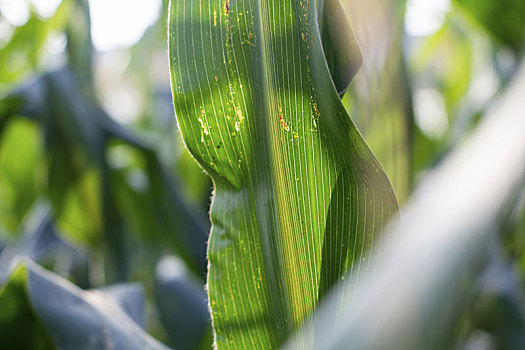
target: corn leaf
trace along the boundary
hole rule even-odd
[[[170,10],[169,49],[174,104],[180,130],[188,149],[213,180],[215,189],[211,212],[212,227],[208,250],[208,290],[217,349],[277,349],[315,308],[322,296],[350,270],[373,268],[376,257],[369,255],[369,246],[380,242],[379,229],[397,209],[397,203],[389,181],[343,107],[337,91],[343,90],[353,68],[342,69],[342,64],[355,65],[356,60],[340,59],[327,63],[318,23],[319,9],[335,10],[338,6],[321,6],[315,1],[198,0],[194,1],[172,0]],[[360,57],[356,54],[343,56],[344,49],[356,49],[355,45],[338,45],[335,39],[324,47],[332,53],[331,57]],[[348,72],[334,84],[331,74]]]
[[[3,311],[0,320],[0,348],[33,349],[159,349],[169,349],[151,337],[137,324],[131,319],[119,305],[125,306],[122,301],[116,300],[116,297],[98,290],[84,291],[58,276],[45,270],[33,263],[28,262],[14,270],[8,282],[0,291],[0,305]]]
[[[522,297],[513,275],[515,267],[507,269],[507,259],[498,243],[502,223],[508,222],[509,210],[518,200],[525,178],[525,139],[522,134],[525,127],[523,91],[525,87],[525,68],[522,68],[509,88],[500,96],[471,137],[451,154],[423,180],[403,211],[403,220],[390,226],[391,233],[383,243],[383,253],[375,269],[367,272],[367,279],[352,272],[317,310],[316,314],[296,336],[292,337],[284,350],[299,349],[435,349],[468,348],[471,346],[454,346],[460,328],[494,331],[497,341],[491,348],[517,349],[522,347],[523,324]],[[356,303],[342,308],[338,299],[349,292],[356,293]],[[471,326],[464,323],[470,308],[479,313]],[[336,313],[342,315],[337,324],[326,323],[325,319]],[[301,339],[315,332],[315,341],[307,347]],[[484,307],[489,319],[482,321]]]

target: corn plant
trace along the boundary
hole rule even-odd
[[[440,29],[423,39],[403,34],[404,2],[338,0],[163,0],[161,17],[130,50],[126,72],[138,80],[149,106],[136,123],[119,123],[101,105],[96,76],[98,60],[91,41],[89,0],[63,0],[53,15],[45,20],[31,9],[28,21],[21,25],[1,24],[0,61],[7,69],[0,71],[0,349],[254,349],[418,349],[489,348],[522,349],[525,343],[525,305],[523,296],[525,205],[525,127],[523,115],[525,18],[523,1],[453,0]],[[427,132],[419,107],[421,89],[424,96],[441,96],[449,127],[441,137]],[[54,32],[67,36],[64,66],[41,72],[40,56]],[[147,76],[152,66],[158,74],[158,52],[167,53],[164,86]],[[486,77],[484,68],[496,75],[497,85],[481,87],[476,75]],[[16,65],[11,62],[22,54],[28,59]],[[416,1],[407,2],[409,13]]]

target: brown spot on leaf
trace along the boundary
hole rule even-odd
[[[278,113],[281,125],[286,131],[289,131],[289,127],[284,119],[282,111],[282,106],[279,106],[279,111]]]

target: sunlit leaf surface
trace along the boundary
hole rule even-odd
[[[278,347],[315,307],[324,293],[351,268],[371,269],[376,258],[369,255],[368,248],[373,244],[380,244],[379,229],[397,209],[396,199],[386,176],[347,114],[341,102],[324,54],[318,23],[318,3],[313,1],[257,1],[207,0],[193,1],[175,0],[171,2],[169,48],[175,110],[182,135],[189,150],[214,181],[215,193],[211,211],[212,228],[208,251],[209,263],[208,288],[217,348],[269,349]],[[340,72],[343,60],[329,66]],[[327,49],[344,50],[349,45],[333,46]],[[341,91],[344,84],[337,81]]]

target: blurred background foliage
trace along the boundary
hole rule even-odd
[[[211,195],[211,181],[188,155],[177,132],[171,100],[166,43],[167,0],[136,2],[92,0],[0,0],[0,283],[6,286],[0,293],[0,306],[22,297],[23,276],[40,273],[31,269],[12,273],[22,257],[29,258],[84,289],[99,289],[107,285],[129,286],[128,282],[140,282],[139,293],[121,293],[114,299],[134,310],[144,308],[143,317],[131,317],[160,341],[180,349],[210,348],[211,334],[204,290],[207,234],[210,226],[207,216]],[[523,59],[525,44],[525,2],[518,0],[424,0],[368,1],[340,0],[352,22],[363,56],[363,67],[342,99],[353,119],[389,175],[401,203],[405,202],[418,182],[471,133],[500,92],[506,88]],[[495,244],[494,262],[482,282],[479,297],[465,308],[457,333],[459,346],[469,348],[478,341],[491,348],[519,348],[525,331],[525,315],[522,292],[525,269],[525,219],[524,190],[520,190],[501,225],[502,244]],[[22,300],[18,319],[23,321],[31,291],[26,288],[27,299]],[[0,329],[14,320],[0,315]],[[43,349],[50,340],[42,335]],[[35,333],[41,332],[41,325],[34,324]],[[14,336],[0,331],[0,338]]]

